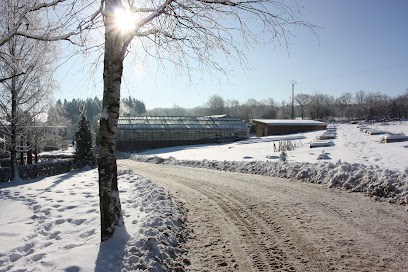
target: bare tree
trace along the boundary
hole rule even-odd
[[[346,113],[348,110],[348,108],[352,103],[353,98],[351,93],[347,92],[346,93],[342,93],[341,96],[336,99],[336,103],[338,106],[340,110],[341,117],[345,117]]]
[[[216,95],[212,95],[209,99],[206,105],[208,109],[208,115],[218,115],[225,114],[225,103],[224,99],[220,96]]]
[[[248,99],[242,106],[241,117],[246,123],[250,123],[252,119],[256,118],[260,118],[260,117],[256,112],[257,107],[259,104],[257,100],[253,99]]]
[[[22,36],[14,35],[5,40],[0,48],[0,77],[4,79],[1,83],[1,87],[0,108],[9,121],[9,125],[0,128],[9,139],[8,143],[11,156],[11,162],[13,179],[19,179],[16,164],[16,153],[29,151],[34,143],[32,139],[28,139],[21,144],[24,141],[19,141],[18,137],[27,137],[28,132],[23,132],[29,127],[34,127],[37,118],[39,114],[44,113],[47,99],[52,83],[51,71],[47,69],[52,61],[51,56],[55,48],[45,42],[31,39]],[[11,4],[2,6],[1,15],[1,28],[6,30],[15,29],[15,25],[19,24],[13,14],[18,12],[20,8],[20,1],[5,1]],[[41,18],[30,13],[30,18],[25,19],[32,21],[32,26],[40,25]],[[31,130],[30,134],[35,133]]]
[[[45,150],[49,150],[56,149],[54,150],[66,149],[68,146],[68,142],[65,137],[67,131],[65,126],[71,122],[68,118],[65,117],[66,113],[62,103],[59,99],[55,105],[51,105],[48,109],[46,126],[55,128],[60,127],[65,133],[55,133],[55,131],[46,130],[46,132],[42,138],[40,144],[41,149]]]
[[[242,108],[238,100],[234,100],[235,99],[231,100],[227,100],[225,103],[226,107],[226,111],[229,116],[236,117],[240,117],[241,115]]]
[[[310,99],[309,108],[308,106],[309,113],[312,119],[328,119],[328,118],[333,116],[334,114],[334,106],[333,108],[334,102],[334,97],[326,94],[317,93],[313,95],[312,95]]]
[[[356,104],[361,106],[362,105],[364,104],[366,97],[366,95],[364,91],[362,90],[360,90],[355,93],[355,100]]]
[[[277,116],[276,104],[274,100],[271,98],[263,100],[262,100],[258,102],[257,106],[255,108],[255,115],[258,117],[256,118],[269,119],[275,119]]]
[[[295,102],[300,106],[301,110],[301,116],[303,120],[304,118],[305,107],[310,103],[311,99],[310,95],[306,94],[300,94],[302,93],[298,94],[294,97]]]
[[[362,90],[360,90],[356,92],[354,97],[356,105],[357,105],[357,111],[356,109],[357,114],[357,118],[362,118],[365,113],[363,106],[365,102],[366,97],[366,93]]]
[[[367,112],[367,117],[370,119],[381,119],[386,118],[387,109],[388,103],[390,99],[388,95],[380,93],[381,92],[377,92],[375,93],[368,93],[365,98],[365,104]]]

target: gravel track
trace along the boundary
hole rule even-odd
[[[190,234],[186,242],[187,255],[183,257],[188,271],[408,271],[408,213],[405,206],[373,201],[359,194],[346,192],[318,185],[283,179],[256,175],[226,172],[169,165],[136,162],[131,160],[118,160],[119,169],[131,169],[136,173],[151,180],[171,193],[176,201],[181,201],[188,210],[186,226]]]

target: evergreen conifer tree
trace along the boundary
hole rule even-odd
[[[81,119],[78,124],[78,129],[75,134],[74,142],[75,146],[75,150],[73,166],[75,168],[82,168],[86,166],[86,165],[93,166],[96,164],[96,157],[93,150],[93,138],[91,132],[90,126],[90,122],[86,116],[85,111],[82,111],[81,115]]]

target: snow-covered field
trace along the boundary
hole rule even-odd
[[[125,224],[116,234],[114,238],[100,245],[99,201],[98,188],[98,174],[96,169],[77,171],[47,178],[24,181],[18,184],[8,183],[0,184],[0,264],[0,271],[65,271],[69,272],[82,271],[132,271],[149,268],[162,269],[179,266],[173,260],[177,239],[175,235],[182,227],[183,216],[177,205],[164,190],[155,186],[151,181],[128,172],[119,176],[121,200]]]
[[[264,137],[252,137],[248,140],[225,144],[201,145],[175,147],[156,149],[138,153],[141,155],[156,155],[164,158],[173,157],[179,160],[196,160],[239,161],[274,161],[279,160],[280,152],[274,152],[274,147],[279,148],[279,141],[283,144],[286,140],[291,140],[297,147],[292,151],[287,152],[289,162],[298,162],[321,163],[331,162],[336,163],[339,159],[343,162],[364,164],[367,165],[377,165],[383,169],[404,170],[408,165],[408,142],[380,143],[380,139],[381,135],[371,135],[361,132],[356,125],[347,124],[331,125],[328,126],[337,128],[337,137],[332,139],[334,146],[319,148],[310,148],[310,143],[316,140],[317,137],[322,135],[325,131],[318,131],[295,134]],[[393,133],[404,133],[408,136],[408,121],[385,124],[380,123],[366,126],[373,128]],[[324,160],[318,160],[319,155],[323,152],[329,157]]]
[[[0,271],[119,271],[142,270],[150,267],[160,269],[180,266],[171,259],[176,251],[175,246],[177,240],[176,233],[180,231],[184,217],[178,206],[165,191],[155,186],[151,181],[128,172],[120,173],[119,178],[122,205],[126,229],[124,227],[109,241],[100,246],[98,181],[96,169],[86,169],[56,176],[0,185]],[[130,156],[135,160],[209,168],[226,171],[233,171],[291,178],[343,188],[347,190],[364,192],[371,196],[385,198],[392,202],[408,204],[408,142],[380,143],[380,136],[363,133],[353,124],[336,125],[336,137],[330,140],[334,145],[327,147],[310,148],[310,144],[323,134],[323,131],[259,138],[254,137],[244,141],[227,144],[202,145],[167,148],[148,151]],[[370,127],[380,130],[408,135],[408,122],[397,122],[390,125],[377,124]],[[287,162],[280,162],[279,143],[296,145],[295,149],[287,152]],[[324,159],[318,160],[320,154],[325,154]]]

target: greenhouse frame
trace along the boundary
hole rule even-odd
[[[119,117],[118,124],[117,151],[134,151],[175,146],[199,144],[232,142],[242,140],[249,138],[249,128],[241,119],[224,115],[218,116],[186,117],[149,116],[127,117]]]

